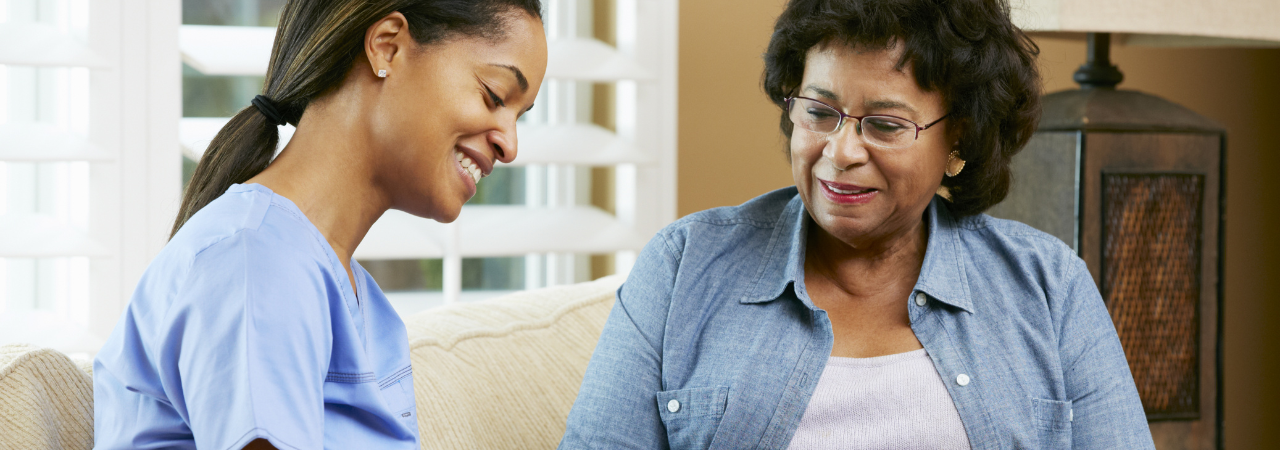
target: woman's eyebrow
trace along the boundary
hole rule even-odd
[[[897,109],[904,110],[913,115],[918,115],[918,112],[910,106],[902,102],[891,100],[869,100],[864,102],[864,107],[870,110],[876,110]]]
[[[504,68],[510,70],[515,77],[522,92],[527,92],[529,84],[525,76],[520,69],[514,66],[501,64],[489,64],[492,66]]]
[[[810,85],[805,88],[804,91],[807,92],[811,91],[815,93],[820,96],[825,97],[835,102],[840,102],[840,98],[839,95],[827,89],[821,87]]]
[[[906,111],[913,115],[918,115],[918,112],[908,104],[899,101],[886,99],[884,100],[868,100],[864,102],[864,108],[868,110],[875,110],[898,109]],[[840,96],[834,92],[818,86],[810,85],[803,90],[806,92],[812,92],[822,97],[824,97],[836,103],[841,103]]]

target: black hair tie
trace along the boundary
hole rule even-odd
[[[257,95],[250,103],[274,125],[279,126],[284,125],[287,123],[277,109],[273,101],[267,97],[262,95]]]

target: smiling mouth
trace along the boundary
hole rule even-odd
[[[461,151],[455,149],[454,151],[456,160],[459,165],[466,173],[472,177],[474,183],[478,183],[480,179],[484,176],[483,172],[475,162]]]
[[[833,183],[821,180],[819,180],[824,186],[827,189],[833,193],[840,195],[856,195],[865,194],[878,191],[874,188],[866,188],[857,186],[838,184]]]

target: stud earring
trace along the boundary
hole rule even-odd
[[[966,161],[958,157],[958,150],[950,153],[948,160],[948,166],[945,174],[950,177],[954,177],[960,174],[964,167],[965,167]]]
[[[380,78],[386,78],[387,74],[387,70],[385,69],[382,69],[378,70],[377,75]]]

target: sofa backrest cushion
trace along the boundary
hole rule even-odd
[[[93,445],[93,385],[91,376],[64,354],[50,349],[26,345],[0,345],[0,437],[0,450],[17,449],[91,449]]]
[[[486,449],[524,449],[555,448],[564,433],[567,416],[575,400],[588,363],[623,278],[616,275],[591,282],[521,292],[486,301],[451,305],[419,313],[405,319],[409,337],[422,448],[427,449],[481,448]]]

